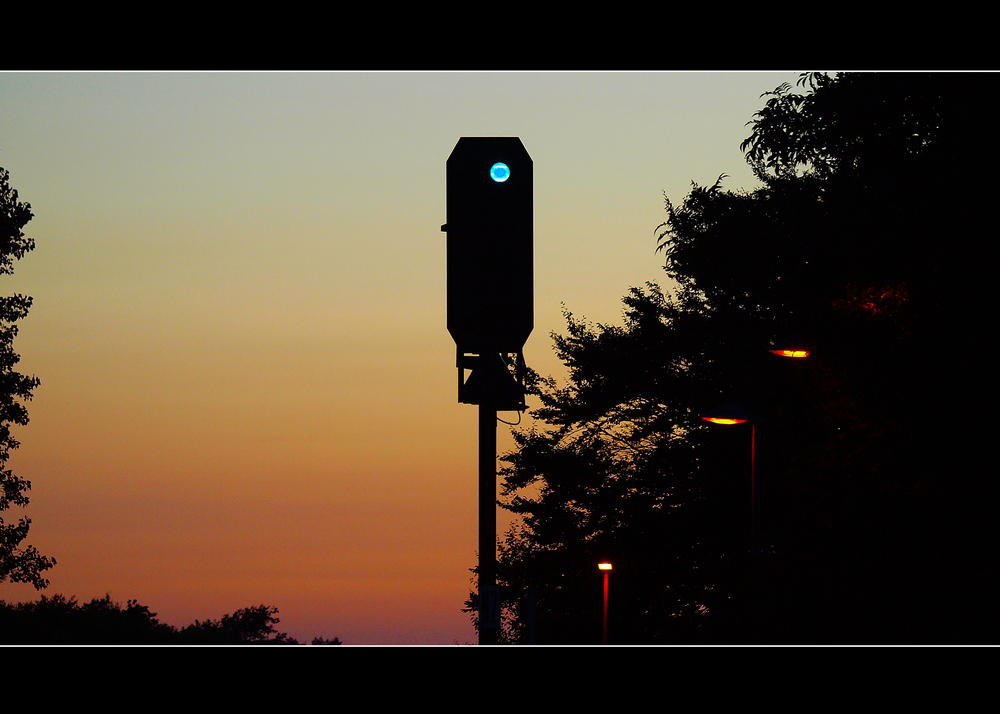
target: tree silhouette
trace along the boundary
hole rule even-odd
[[[33,391],[40,383],[38,379],[18,373],[14,368],[21,358],[13,349],[13,341],[17,333],[16,323],[27,315],[32,302],[30,297],[17,294],[0,298],[0,514],[14,506],[24,508],[28,503],[27,491],[31,489],[30,482],[14,474],[6,465],[11,452],[20,445],[11,432],[11,425],[27,425],[29,416],[23,402],[31,399]],[[22,517],[15,523],[8,523],[0,516],[0,581],[29,583],[39,590],[45,588],[49,583],[41,574],[55,565],[55,559],[42,556],[34,546],[22,546],[30,527],[30,518]],[[9,172],[0,167],[0,274],[12,274],[14,262],[34,248],[33,240],[25,236],[22,230],[32,217],[30,204],[20,201],[16,190],[9,185]]]
[[[523,517],[502,543],[501,576],[508,589],[509,639],[525,642],[531,591],[538,642],[597,642],[600,617],[599,557],[612,559],[609,637],[612,641],[966,642],[995,640],[1000,633],[990,602],[997,593],[997,482],[988,468],[993,430],[991,375],[985,342],[996,305],[994,264],[986,254],[1000,161],[996,122],[1000,87],[997,74],[803,74],[797,91],[785,84],[769,94],[742,148],[763,186],[753,191],[725,191],[723,175],[712,187],[694,186],[680,206],[666,201],[667,219],[657,232],[671,291],[650,284],[625,296],[624,326],[592,325],[567,314],[567,335],[555,336],[555,350],[570,372],[566,387],[533,374],[531,385],[543,404],[534,414],[547,428],[515,432],[516,450],[505,455],[501,505]],[[728,400],[766,418],[757,434],[765,553],[758,573],[747,556],[749,529],[749,433],[707,426],[698,415]],[[814,348],[807,360],[784,360],[765,351],[770,341],[795,333]]]
[[[298,644],[286,634],[277,632],[275,626],[279,621],[277,617],[277,608],[269,606],[261,605],[256,607],[243,608],[223,617],[219,620],[197,621],[179,631],[178,638],[181,643],[192,644]]]
[[[995,614],[972,604],[996,592],[995,480],[985,475],[997,418],[982,407],[992,400],[988,317],[996,312],[995,269],[985,238],[996,231],[991,205],[997,193],[998,135],[994,126],[1000,105],[997,74],[863,74],[802,76],[802,95],[780,86],[752,121],[753,132],[743,147],[764,188],[749,195],[709,192],[697,203],[672,210],[659,247],[666,252],[668,273],[683,285],[699,288],[719,314],[755,313],[773,335],[782,328],[810,334],[816,350],[791,398],[786,385],[758,379],[757,399],[776,408],[796,403],[798,411],[774,422],[783,449],[772,497],[781,517],[771,519],[772,526],[795,523],[799,537],[785,540],[799,583],[812,571],[811,589],[825,591],[839,628],[825,636],[856,640],[931,641],[979,640],[997,635]],[[824,611],[816,604],[802,615]]]
[[[294,638],[275,629],[279,621],[277,608],[263,605],[240,609],[217,620],[197,621],[180,629],[158,621],[157,614],[134,600],[129,600],[123,608],[108,595],[80,605],[75,597],[67,598],[58,594],[50,598],[43,595],[37,602],[10,604],[0,601],[0,644],[225,645],[299,644]],[[342,644],[338,638],[328,639],[316,637],[311,644]]]

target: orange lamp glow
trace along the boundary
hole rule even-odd
[[[611,570],[612,568],[612,564],[607,562],[603,562],[598,564],[598,568],[601,570]]]
[[[752,420],[752,415],[748,414],[737,403],[728,403],[702,415],[701,419],[714,423],[728,425],[745,423]]]
[[[768,351],[774,354],[785,357],[794,358],[806,358],[811,352],[810,345],[796,336],[789,336],[774,342],[768,347]]]

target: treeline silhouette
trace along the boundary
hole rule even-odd
[[[521,517],[500,544],[498,581],[504,594],[504,641],[516,643],[597,643],[602,635],[602,559],[611,560],[608,638],[610,643],[1000,643],[1000,482],[995,469],[997,431],[995,345],[998,276],[993,251],[1000,183],[1000,75],[993,73],[848,73],[803,75],[798,89],[786,84],[767,94],[743,150],[761,185],[752,191],[727,191],[724,177],[707,186],[694,185],[682,203],[666,202],[667,221],[655,231],[668,283],[634,288],[625,296],[623,325],[594,324],[566,312],[567,334],[554,336],[556,353],[568,369],[565,384],[531,373],[535,426],[514,431],[516,449],[502,456],[501,506]],[[756,451],[763,553],[751,558],[751,427],[709,425],[700,416],[730,401],[757,416]],[[791,359],[768,353],[768,344],[794,334],[811,346],[809,358]]]
[[[8,464],[9,456],[20,444],[11,431],[12,426],[25,426],[29,420],[25,403],[32,398],[34,389],[40,385],[39,378],[19,373],[15,368],[20,359],[12,345],[18,331],[18,322],[26,317],[32,304],[32,297],[17,293],[9,296],[0,296],[0,582],[30,583],[37,591],[46,588],[49,582],[42,574],[56,564],[55,559],[41,554],[34,546],[24,544],[32,521],[24,514],[15,522],[6,522],[3,513],[12,507],[23,509],[30,502],[27,493],[31,487],[30,481],[15,474]],[[33,216],[29,203],[20,201],[18,193],[10,184],[8,171],[0,166],[0,276],[13,274],[13,263],[35,248],[34,240],[24,234],[23,229]]]
[[[128,600],[124,607],[111,599],[110,594],[81,605],[75,597],[67,598],[57,594],[50,598],[43,595],[38,601],[14,604],[0,601],[0,644],[45,645],[294,645],[302,643],[275,628],[279,621],[276,607],[262,605],[240,609],[217,620],[197,621],[180,629],[161,622],[150,609],[134,600]],[[317,637],[310,642],[314,645],[339,645],[341,640]]]
[[[295,639],[276,630],[277,608],[263,605],[241,609],[218,620],[198,621],[180,629],[159,621],[148,608],[131,599],[123,607],[108,596],[80,605],[75,598],[56,595],[50,598],[43,596],[36,602],[13,604],[0,601],[0,644],[299,644]],[[35,377],[21,374],[14,369],[20,358],[13,349],[13,341],[18,331],[16,323],[27,315],[32,303],[31,297],[16,294],[0,298],[0,582],[29,583],[37,590],[45,589],[49,583],[43,574],[56,565],[55,559],[41,554],[34,546],[24,544],[32,521],[22,514],[15,523],[5,522],[3,513],[12,507],[25,508],[29,503],[30,482],[16,475],[6,466],[11,453],[20,444],[12,435],[11,426],[28,424],[27,402],[41,382]],[[23,229],[33,217],[30,204],[21,200],[9,181],[9,172],[0,167],[0,275],[12,274],[14,262],[35,248],[34,240],[24,235]],[[311,644],[340,644],[339,639],[315,638]]]

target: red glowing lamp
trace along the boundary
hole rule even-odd
[[[609,572],[612,568],[612,563],[605,561],[598,563],[598,569],[604,571],[603,596],[603,608],[602,631],[602,644],[607,644],[608,618],[608,592]]]

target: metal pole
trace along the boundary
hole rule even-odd
[[[760,481],[756,466],[756,425],[751,421],[751,469],[752,491],[752,522],[751,545],[751,637],[754,642],[760,642],[763,635],[760,601],[761,569],[760,504]]]
[[[760,553],[760,514],[759,491],[759,480],[756,468],[755,424],[751,422],[752,435],[751,452],[752,507],[752,528],[751,541],[752,551],[754,558],[758,558]]]
[[[479,644],[488,645],[497,644],[497,635],[498,631],[487,615],[487,609],[492,606],[491,598],[496,597],[496,450],[497,411],[494,404],[479,404],[479,578],[480,612]]]

